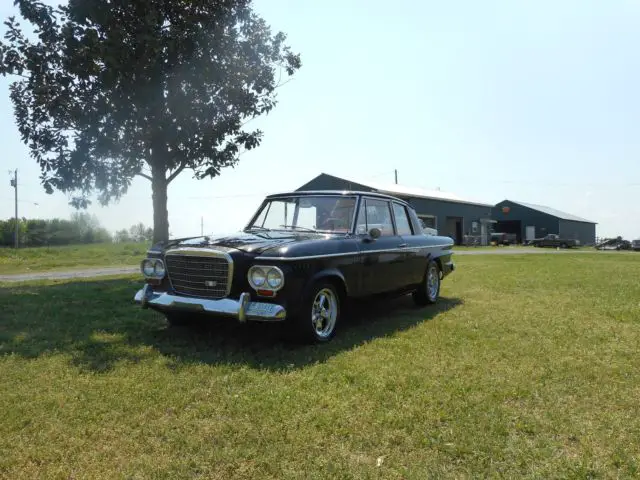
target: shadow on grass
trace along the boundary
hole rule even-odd
[[[37,358],[46,354],[66,354],[75,366],[88,371],[108,371],[120,362],[138,362],[146,358],[162,355],[170,368],[197,363],[215,365],[246,365],[256,369],[287,370],[325,361],[337,353],[351,349],[374,339],[392,335],[415,326],[462,303],[459,299],[442,298],[439,304],[423,308],[415,307],[410,296],[389,300],[351,304],[345,312],[337,335],[330,343],[316,346],[300,346],[285,341],[284,324],[239,323],[221,319],[182,328],[168,327],[163,315],[147,310],[141,310],[132,299],[141,282],[130,280],[100,280],[45,286],[23,286],[0,289],[0,355],[14,354],[26,358]]]

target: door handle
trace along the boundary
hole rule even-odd
[[[399,244],[398,247],[399,248],[403,248],[408,246],[408,244],[406,243],[401,243],[403,244]]]

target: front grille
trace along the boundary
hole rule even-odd
[[[165,256],[167,273],[174,290],[178,293],[187,295],[218,299],[226,297],[228,293],[230,277],[230,264],[225,257],[182,255],[169,255]]]

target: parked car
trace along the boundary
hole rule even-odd
[[[631,248],[635,251],[640,251],[640,239],[636,239],[632,241],[632,243]]]
[[[593,247],[598,250],[632,250],[632,242],[624,239],[620,236],[619,236],[615,238],[610,238],[601,240]]]
[[[342,308],[347,299],[380,296],[412,294],[415,303],[424,306],[438,302],[442,280],[455,269],[452,254],[453,241],[450,237],[424,235],[416,212],[408,203],[388,195],[366,192],[313,191],[275,194],[266,197],[241,233],[213,238],[204,236],[172,240],[154,245],[140,265],[146,284],[134,296],[136,303],[164,314],[170,324],[183,324],[195,317],[220,316],[240,321],[285,322],[298,339],[313,343],[328,341],[333,337],[341,318]]]
[[[564,238],[556,234],[549,234],[543,237],[535,239],[530,242],[530,244],[536,247],[545,247],[564,248],[579,247],[580,245],[579,240]]]

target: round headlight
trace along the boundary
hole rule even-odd
[[[262,286],[265,282],[266,278],[265,272],[260,268],[254,268],[251,272],[251,281],[254,285],[258,287]]]
[[[161,278],[165,276],[165,267],[162,261],[158,259],[155,263],[155,274],[156,276]]]
[[[270,269],[267,275],[267,282],[269,286],[273,288],[277,288],[281,285],[283,280],[282,273],[280,270],[273,268],[271,269]]]
[[[149,277],[154,276],[155,270],[155,264],[156,263],[151,260],[147,259],[142,262],[142,271],[145,276]]]

